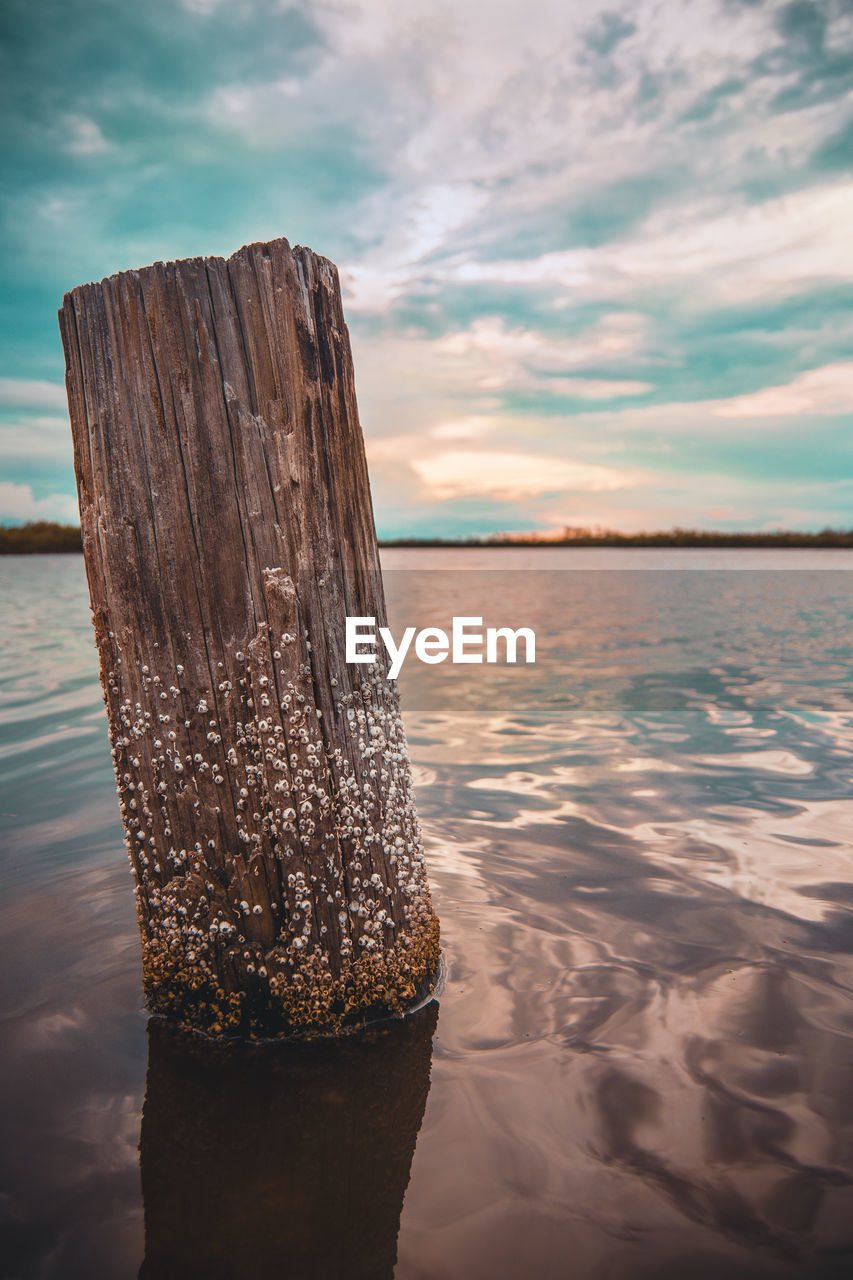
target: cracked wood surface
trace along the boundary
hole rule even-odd
[[[430,901],[396,690],[381,667],[346,665],[345,616],[386,616],[349,343],[334,264],[282,239],[244,248],[230,258],[194,259],[125,272],[66,294],[60,315],[85,558],[125,836],[136,882],[146,990],[151,1008],[178,1023],[217,1035],[265,1036],[327,1031],[409,1005],[430,988],[438,964],[438,925]]]

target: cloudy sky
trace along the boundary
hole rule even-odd
[[[341,268],[380,535],[455,534],[596,524],[620,529],[853,526],[853,0],[241,0],[3,0],[2,348],[0,358],[0,521],[77,518],[56,310],[65,289],[155,259],[231,252],[243,243],[284,235],[332,258]]]

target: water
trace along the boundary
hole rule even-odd
[[[174,1043],[142,1010],[136,924],[111,772],[81,561],[78,557],[0,560],[0,807],[1,836],[0,1272],[4,1277],[261,1276],[396,1276],[398,1280],[502,1280],[848,1276],[853,1265],[853,582],[851,553],[514,551],[387,552],[384,557],[392,626],[448,625],[453,614],[482,615],[486,625],[533,626],[538,640],[536,666],[404,666],[400,686],[448,971],[442,997],[412,1020],[340,1046],[248,1051],[238,1059]]]

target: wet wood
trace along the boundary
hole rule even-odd
[[[334,264],[281,240],[247,247],[232,256],[158,264],[80,287],[66,295],[60,315],[86,566],[126,842],[136,882],[146,991],[150,1007],[178,1024],[218,1035],[264,1036],[329,1030],[413,1003],[432,985],[438,959],[438,926],[430,901],[397,696],[382,666],[345,664],[345,616],[386,616],[349,343]]]

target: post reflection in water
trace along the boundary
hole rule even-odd
[[[434,1000],[413,1015],[340,1039],[276,1045],[221,1045],[177,1035],[154,1018],[149,1023],[149,1061],[140,1142],[145,1222],[145,1256],[139,1280],[200,1276],[232,1280],[269,1275],[328,1280],[340,1277],[380,1280],[394,1276],[401,1209],[429,1088],[433,1036],[439,1012]]]

